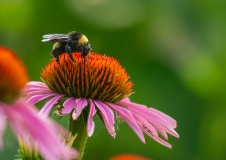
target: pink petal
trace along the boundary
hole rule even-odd
[[[31,90],[36,90],[49,89],[45,84],[45,86],[37,85],[31,85],[33,86],[26,84],[26,87],[25,85],[24,90],[28,91]]]
[[[0,106],[0,150],[2,150],[3,146],[3,140],[2,140],[4,132],[6,125],[6,116],[5,116],[3,111],[1,107],[1,103]]]
[[[172,128],[173,127],[162,118],[158,116],[155,114],[154,114],[147,109],[150,109],[146,107],[146,106],[130,102],[125,103],[121,101],[117,103],[123,106],[127,106],[130,111],[143,117],[146,119],[152,124],[167,132],[172,135],[178,138],[179,138],[179,136],[176,131]]]
[[[157,110],[153,108],[149,108],[149,111],[156,114],[157,115],[158,115],[171,125],[174,129],[175,128],[177,127],[177,123],[174,119],[160,111]]]
[[[144,129],[152,135],[158,137],[158,131],[167,141],[168,139],[168,137],[165,131],[162,130],[156,126],[154,126],[151,124],[144,118],[136,114],[134,116],[136,117],[137,121],[139,121],[142,125],[143,129]]]
[[[37,88],[32,87],[30,88],[24,88],[24,94],[26,94],[30,92],[40,91],[43,90],[47,90],[52,91],[46,88],[39,88],[41,87]]]
[[[127,97],[123,99],[119,102],[126,104],[124,103],[130,103],[131,102],[129,98],[130,97]]]
[[[44,83],[37,81],[30,81],[32,82],[28,82],[26,85],[27,88],[33,88],[31,87],[37,88],[41,88],[39,87],[44,88],[48,88],[48,86]]]
[[[22,95],[25,95],[31,92],[39,91],[44,90],[48,91],[45,93],[50,93],[54,92],[50,90],[47,85],[41,82],[28,82],[22,91]]]
[[[93,121],[93,117],[96,113],[95,105],[94,104],[91,99],[88,99],[90,106],[90,110],[88,118],[87,127],[88,136],[91,137],[94,131],[95,125],[95,123]]]
[[[64,107],[71,103],[72,101],[77,100],[73,97],[69,98],[63,103],[63,105]]]
[[[70,97],[72,98],[68,98],[63,104],[64,108],[62,111],[62,114],[67,114],[71,113],[71,112],[76,106],[76,99],[74,97]]]
[[[133,116],[130,112],[130,111],[124,108],[111,103],[106,102],[106,104],[117,112],[128,124],[138,136],[141,140],[144,144],[145,143],[145,139],[141,130]]]
[[[85,99],[80,98],[76,100],[76,104],[77,104],[74,111],[73,110],[72,116],[73,120],[76,120],[78,118],[82,111],[85,106],[87,106],[87,100]]]
[[[67,156],[72,157],[69,159],[71,160],[71,158],[76,159],[79,157],[79,152],[75,149],[72,147],[71,146],[70,151],[68,154],[70,154]]]
[[[27,100],[28,103],[33,104],[37,103],[45,99],[55,96],[60,95],[57,93],[48,93],[50,94],[37,95],[32,97]]]
[[[37,116],[38,112],[33,106],[29,106],[29,105],[23,102],[17,102],[11,106],[7,106],[3,107],[4,110],[7,115],[11,125],[16,135],[19,135],[22,139],[27,138],[28,134],[32,141],[31,145],[32,144],[37,141],[38,143],[40,153],[45,159],[58,160],[60,156],[67,160],[71,159],[69,153],[71,152],[68,147],[65,146],[59,138],[59,134],[58,131],[52,129],[55,128],[59,128],[57,127],[52,127],[57,124],[53,121],[48,121],[48,123],[46,123],[46,118],[45,120]]]
[[[110,135],[114,137],[115,139],[116,134],[114,128],[114,114],[112,110],[106,105],[100,101],[98,100],[94,100],[94,102],[99,109],[103,118],[105,125]]]
[[[145,127],[145,129],[152,133],[153,135],[158,136],[158,132],[157,132],[155,127],[151,124],[144,118],[141,116],[137,114],[133,114],[133,115],[136,119],[138,121],[142,123]]]
[[[32,97],[32,96],[41,95],[49,93],[53,93],[54,92],[48,89],[42,89],[38,91],[34,91],[28,92],[26,94],[26,98],[28,99]]]
[[[166,142],[157,136],[153,135],[147,131],[147,130],[143,128],[142,124],[139,122],[138,123],[138,124],[144,133],[146,134],[154,140],[163,145],[171,149],[172,149],[172,145]]]
[[[156,130],[168,141],[168,138],[167,133],[156,126],[155,125]]]
[[[162,118],[174,128],[178,127],[177,126],[177,123],[174,119],[162,112],[153,108],[149,108],[148,110],[153,113],[155,113],[155,114],[160,116]],[[124,98],[124,99],[119,102],[122,102],[124,104],[128,103],[132,103],[131,102],[128,97],[126,98]]]
[[[45,118],[46,117],[48,116],[52,108],[59,100],[65,96],[66,95],[58,95],[54,97],[45,103],[44,107],[40,110],[39,115],[40,115]]]
[[[178,138],[179,138],[179,136],[175,130],[173,130],[173,128],[167,123],[163,120],[156,116],[152,114],[148,114],[147,112],[145,113],[139,110],[132,108],[128,107],[130,108],[128,109],[134,113],[135,113],[139,114],[144,117],[152,124],[167,132],[172,135]]]

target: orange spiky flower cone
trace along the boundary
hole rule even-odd
[[[0,54],[1,52],[0,58],[0,71],[1,75],[0,82],[0,100],[4,102],[12,102],[17,97],[18,97],[20,90],[25,86],[29,79],[27,74],[27,70],[26,69],[22,63],[12,51],[7,49],[3,47],[0,47]]]

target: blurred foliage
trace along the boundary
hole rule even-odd
[[[50,54],[53,44],[41,42],[42,35],[53,33],[67,33],[74,30],[84,34],[88,37],[94,52],[116,57],[126,69],[134,83],[135,94],[131,96],[132,101],[155,108],[171,116],[177,120],[180,139],[169,136],[169,142],[174,146],[171,150],[159,144],[146,136],[146,145],[144,145],[126,123],[122,123],[115,139],[110,136],[105,128],[97,117],[94,135],[87,142],[84,156],[84,160],[94,159],[105,160],[115,155],[123,153],[132,153],[158,160],[172,159],[177,160],[199,160],[226,159],[226,126],[226,110],[225,106],[226,86],[225,81],[226,53],[226,18],[225,1],[219,0],[197,0],[185,1],[173,0],[169,1],[129,0],[85,0],[81,1],[71,0],[41,1],[17,0],[0,0],[0,44],[13,49],[23,61],[27,67],[31,80],[40,80],[40,71],[52,58]],[[17,149],[18,143],[8,128],[5,134],[5,148],[0,154],[1,159],[13,159]],[[67,118],[63,117],[59,122],[67,127]],[[43,103],[37,104],[40,108]]]

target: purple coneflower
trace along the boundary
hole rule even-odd
[[[72,120],[82,119],[84,122],[86,127],[86,131],[89,137],[93,134],[95,125],[93,121],[93,117],[96,113],[102,119],[110,135],[115,138],[116,134],[114,126],[118,117],[123,118],[137,135],[144,144],[145,142],[143,132],[156,141],[165,146],[172,148],[170,144],[161,139],[158,135],[159,132],[167,141],[168,139],[166,132],[178,138],[179,136],[174,129],[177,127],[176,121],[167,115],[153,108],[149,108],[144,105],[137,104],[130,101],[128,97],[133,94],[132,89],[133,85],[129,78],[129,76],[124,69],[116,59],[104,55],[95,54],[91,54],[91,58],[87,56],[84,60],[80,58],[80,53],[73,53],[73,56],[76,62],[81,67],[77,67],[70,59],[67,54],[61,55],[59,64],[53,59],[41,72],[41,78],[44,83],[38,82],[29,82],[26,86],[26,90],[28,102],[34,104],[45,99],[49,99],[39,113],[46,118],[54,106],[63,106],[56,108],[59,115],[63,116],[64,115],[71,114]],[[70,129],[70,123],[69,125],[69,131]]]
[[[6,120],[8,120],[15,134],[23,139],[29,138],[31,141],[31,145],[38,144],[40,150],[40,154],[47,159],[58,160],[60,156],[67,160],[71,159],[72,152],[69,148],[65,146],[59,138],[59,132],[66,132],[63,128],[50,119],[49,118],[44,120],[42,117],[38,116],[38,110],[34,107],[28,103],[19,98],[21,95],[21,89],[25,86],[28,81],[27,71],[21,62],[13,52],[3,47],[0,47],[0,110],[0,148],[3,144],[2,139],[3,133],[5,128]],[[73,155],[78,157],[77,151],[73,150]]]

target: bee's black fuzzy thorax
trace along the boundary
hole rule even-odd
[[[79,40],[81,37],[83,35],[74,31],[72,33],[71,31],[68,35],[68,39],[75,40]]]

